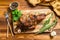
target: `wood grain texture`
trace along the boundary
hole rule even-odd
[[[35,9],[47,8],[48,7],[38,6],[34,7],[30,7],[29,4],[27,4],[26,0],[0,0],[0,40],[60,40],[60,33],[59,32],[60,30],[58,31],[56,31],[58,35],[56,36],[52,39],[49,37],[49,33],[47,34],[42,34],[38,35],[34,34],[18,34],[13,37],[12,38],[10,34],[9,33],[9,38],[6,38],[6,31],[7,27],[6,29],[6,23],[5,16],[4,15],[7,10],[7,8],[8,8],[10,3],[15,1],[19,2],[19,6],[18,9],[21,10],[26,10],[30,9],[28,10],[32,9],[36,10]],[[57,29],[60,29],[60,19],[59,18],[58,23],[56,26]]]

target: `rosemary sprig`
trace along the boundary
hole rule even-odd
[[[57,18],[53,21],[54,22],[50,24],[50,20],[52,16],[52,14],[49,19],[45,21],[44,25],[43,26],[37,33],[37,34],[42,33],[47,30],[51,28],[52,27],[54,27],[57,23]]]

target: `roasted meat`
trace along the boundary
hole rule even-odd
[[[37,15],[29,14],[31,15],[22,15],[21,19],[20,17],[20,21],[22,24],[23,25],[25,26],[22,28],[34,29],[36,24],[38,24],[47,16],[45,14],[41,14]]]

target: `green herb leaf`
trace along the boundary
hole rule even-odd
[[[16,9],[12,11],[13,21],[18,21],[19,19],[22,15],[21,10],[19,11]]]
[[[50,23],[50,19],[53,17],[53,13],[52,13],[48,20],[47,19],[43,25],[43,27]]]
[[[57,21],[57,18],[54,20],[52,24],[48,23],[50,22],[50,19],[52,16],[45,22],[47,24],[44,24],[42,28],[37,32],[37,34],[42,33],[47,30],[51,28],[51,27],[56,25]]]

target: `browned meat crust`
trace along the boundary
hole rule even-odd
[[[29,14],[27,18],[27,15],[22,15],[21,19],[20,17],[21,28],[23,25],[23,29],[26,29],[24,28],[29,29],[34,29],[36,24],[38,24],[47,16],[44,14],[36,15],[30,14],[30,16]]]

